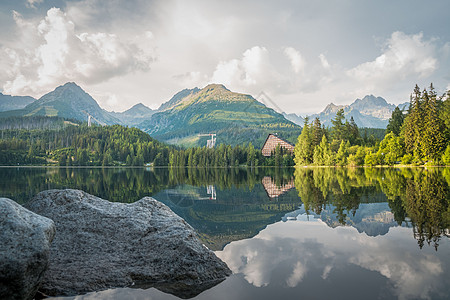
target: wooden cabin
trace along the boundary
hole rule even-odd
[[[266,157],[270,157],[275,150],[277,146],[278,145],[288,151],[292,154],[294,151],[294,145],[282,139],[276,135],[272,134],[269,134],[262,148],[262,155]]]

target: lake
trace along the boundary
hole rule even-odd
[[[22,204],[42,190],[76,188],[110,201],[133,202],[145,196],[151,196],[164,203],[196,229],[201,240],[225,262],[234,273],[228,279],[201,294],[192,299],[264,299],[285,298],[322,299],[450,299],[450,168],[309,168],[287,169],[265,168],[184,169],[116,168],[37,168],[0,168],[0,196],[10,198]],[[146,290],[122,288],[92,293],[74,298],[78,299],[180,299],[153,288]]]

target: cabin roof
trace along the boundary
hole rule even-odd
[[[267,142],[267,141],[271,135],[281,140],[294,147],[296,146],[286,140],[282,138],[275,134],[270,133],[269,135],[268,133],[268,135],[264,143],[263,142],[263,147],[261,148],[265,148],[264,147]]]

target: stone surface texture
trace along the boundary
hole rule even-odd
[[[116,203],[107,201],[78,190],[49,190],[40,193],[26,204],[30,210],[54,220],[57,232],[51,247],[51,260],[40,290],[46,295],[75,295],[117,287],[135,287],[144,288],[155,287],[163,291],[185,298],[193,296],[225,279],[231,272],[226,265],[201,243],[192,227],[163,204],[152,198],[146,197],[134,203]]]
[[[24,208],[12,200],[5,198],[0,198],[0,299],[32,299],[37,291],[45,270],[48,264],[50,244],[55,234],[55,227],[53,221],[47,218],[38,215]]]

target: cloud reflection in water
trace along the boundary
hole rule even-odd
[[[226,262],[235,274],[243,274],[245,280],[256,287],[263,287],[274,284],[286,287],[297,287],[304,281],[312,279],[330,283],[333,274],[349,274],[355,265],[366,271],[373,271],[387,278],[389,283],[381,290],[390,289],[389,294],[395,295],[400,299],[420,298],[427,299],[432,295],[445,298],[449,291],[449,268],[450,262],[444,252],[448,251],[450,245],[448,240],[442,241],[442,248],[437,253],[431,247],[419,249],[414,239],[410,228],[395,227],[390,229],[386,235],[373,237],[360,233],[353,227],[330,228],[321,220],[315,219],[311,221],[297,221],[281,222],[270,225],[253,238],[234,242],[226,246],[223,251],[215,252],[219,257]]]

